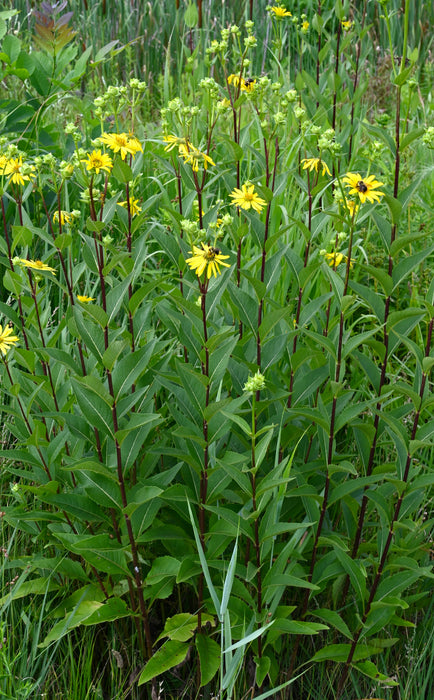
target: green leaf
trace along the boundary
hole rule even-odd
[[[184,15],[184,21],[186,26],[190,28],[196,27],[198,23],[198,10],[196,4],[193,2],[189,2]]]
[[[341,617],[337,612],[326,608],[322,608],[320,609],[314,609],[310,610],[310,615],[317,617],[323,620],[327,623],[332,626],[340,632],[346,637],[352,641],[352,635],[347,625]]]
[[[151,658],[146,665],[141,674],[138,681],[138,685],[142,685],[168,670],[181,663],[186,658],[189,648],[189,644],[182,642],[172,640],[168,640]]]
[[[84,417],[89,423],[113,438],[114,438],[113,427],[113,420],[111,407],[104,398],[106,398],[107,392],[103,384],[93,376],[89,376],[79,379],[72,377],[71,383],[79,406]]]
[[[169,556],[165,556],[161,557],[157,557],[153,563],[151,569],[146,578],[146,585],[153,585],[160,582],[169,577],[176,577],[180,567],[180,562],[179,560]]]
[[[97,608],[95,610],[92,615],[83,620],[82,625],[87,626],[114,621],[124,617],[131,617],[132,612],[121,598],[114,597],[107,600]]]
[[[158,642],[165,637],[169,637],[169,639],[182,642],[188,641],[193,635],[198,625],[198,615],[193,615],[189,613],[180,613],[166,619],[163,632],[159,636],[156,641]],[[209,623],[214,627],[214,616],[203,613],[201,614],[202,624]]]
[[[125,184],[129,182],[133,179],[133,173],[131,167],[123,160],[119,156],[114,161],[113,167],[111,173],[120,183]]]
[[[44,577],[39,578],[35,578],[31,580],[22,582],[19,580],[12,586],[8,589],[8,593],[1,598],[0,599],[0,605],[4,605],[6,602],[19,599],[29,595],[44,595],[49,592],[59,589],[62,584],[56,582],[50,578]]]
[[[434,249],[434,244],[418,252],[403,259],[395,266],[392,273],[393,289],[395,289],[405,278],[408,274],[417,267],[431,254]]]
[[[57,622],[45,638],[42,643],[37,646],[40,648],[45,648],[53,642],[57,641],[67,634],[73,629],[82,624],[86,619],[90,617],[104,604],[98,601],[89,601],[87,600],[82,602],[70,613],[63,619]]]
[[[354,589],[357,592],[359,600],[363,603],[365,601],[367,593],[366,586],[366,571],[361,562],[353,560],[349,555],[344,552],[338,547],[334,547],[335,554],[345,571],[349,576]]]
[[[388,207],[391,214],[392,224],[398,226],[402,210],[402,203],[397,199],[396,199],[390,195],[384,194],[383,198]]]
[[[214,677],[220,667],[221,659],[221,653],[219,644],[209,637],[203,634],[196,635],[195,642],[199,657],[201,677],[201,687],[207,685]]]
[[[322,631],[330,629],[328,626],[320,623],[309,622],[294,620],[282,619],[284,620],[279,620],[279,630],[288,634],[315,635]]]
[[[312,661],[319,662],[328,660],[336,662],[345,662],[347,659],[351,648],[351,644],[347,643],[345,644],[332,644],[324,647],[315,653],[311,660]],[[382,649],[376,646],[367,646],[359,644],[356,648],[354,655],[354,661],[358,661],[366,658],[374,654],[381,653]]]
[[[354,668],[370,678],[376,682],[381,683],[385,683],[389,686],[399,686],[399,682],[381,673],[372,661],[367,660],[360,662],[351,664],[353,668]]]
[[[264,655],[261,657],[255,657],[254,661],[256,665],[256,683],[258,687],[262,687],[264,681],[270,669],[271,664],[271,660],[268,656]]]

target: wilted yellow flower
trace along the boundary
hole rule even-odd
[[[129,205],[131,216],[135,216],[138,213],[142,211],[141,207],[139,205],[139,200],[132,197],[130,197],[129,200]],[[119,206],[126,208],[128,207],[128,202],[126,201],[122,201],[124,202],[118,202]]]
[[[170,134],[165,136],[164,135],[163,139],[167,144],[164,149],[167,153],[168,152],[181,145],[185,145],[186,143],[186,139],[182,137],[175,136],[175,135]]]
[[[280,5],[276,6],[272,6],[269,8],[271,16],[273,16],[277,19],[282,19],[285,17],[290,17],[292,16],[291,12],[287,11],[285,7]]]
[[[331,177],[331,173],[326,163],[320,158],[310,158],[308,159],[306,158],[301,160],[301,163],[303,163],[303,170],[309,169],[311,173],[314,169],[317,173],[322,166],[322,176],[326,173]]]
[[[4,356],[10,348],[20,340],[16,335],[12,335],[13,331],[12,327],[6,326],[3,328],[0,324],[0,351]]]
[[[183,158],[185,163],[191,164],[193,171],[197,172],[199,168],[199,164],[202,163],[206,171],[208,164],[215,165],[214,161],[209,156],[193,146],[191,143],[187,142],[186,144],[179,144],[179,155]]]
[[[331,253],[327,253],[323,256],[328,262],[329,266],[336,268],[343,262],[347,263],[348,257],[342,253],[338,252],[333,252]],[[350,262],[350,268],[352,268],[355,261],[351,259]]]
[[[3,175],[10,176],[10,180],[15,184],[24,185],[26,181],[30,181],[31,178],[35,178],[34,170],[35,170],[34,166],[29,164],[23,163],[23,159],[21,155],[20,157],[7,159],[3,166]]]
[[[231,194],[232,202],[236,206],[246,210],[253,209],[258,213],[260,213],[263,207],[268,203],[258,195],[254,190],[254,185],[248,182],[242,185],[241,189],[235,188]]]
[[[345,32],[350,31],[354,23],[353,21],[349,20],[344,20],[342,21],[341,22],[342,28],[343,28]]]
[[[195,270],[195,271],[199,278],[206,269],[206,271],[208,280],[213,273],[216,278],[217,274],[221,274],[219,265],[230,267],[230,265],[222,261],[230,257],[227,255],[222,255],[219,248],[202,243],[202,248],[195,246],[193,246],[192,258],[185,259],[191,270]]]
[[[89,171],[95,171],[96,174],[99,174],[100,170],[104,170],[109,173],[113,166],[112,160],[108,154],[103,154],[100,149],[98,149],[87,155],[87,160],[83,158],[81,162],[86,163],[86,169]]]
[[[97,139],[107,146],[115,153],[120,153],[122,160],[125,160],[127,154],[134,156],[139,151],[143,151],[142,146],[136,137],[132,137],[124,133],[117,134],[117,133],[104,133]]]
[[[383,183],[376,180],[374,175],[369,176],[363,180],[358,172],[357,174],[351,173],[347,173],[345,177],[341,179],[345,185],[350,188],[349,193],[351,195],[355,194],[359,196],[361,203],[363,203],[367,200],[369,202],[374,203],[374,201],[380,202],[380,198],[385,194],[382,192],[375,189],[383,185]]]
[[[77,295],[77,298],[79,302],[83,303],[87,303],[91,302],[95,300],[95,298],[89,297],[85,295]]]
[[[52,272],[52,274],[56,274],[56,270],[39,260],[33,261],[35,260],[20,259],[20,263],[25,267],[39,272],[42,271]]]
[[[339,201],[342,205],[344,205],[344,203],[349,211],[351,217],[354,217],[357,213],[359,209],[360,205],[356,202],[354,200],[348,199],[344,200],[340,198]]]
[[[72,218],[71,214],[63,210],[61,210],[60,215],[60,219],[62,227],[65,223],[70,223],[72,219]],[[59,212],[60,211],[56,210],[53,215],[53,223],[58,222],[59,220]]]

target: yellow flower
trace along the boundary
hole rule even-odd
[[[374,175],[369,176],[363,180],[358,172],[357,174],[351,173],[347,173],[345,177],[341,179],[345,185],[350,188],[349,192],[350,196],[354,194],[358,195],[362,204],[367,200],[369,202],[374,203],[374,201],[380,202],[380,198],[385,194],[375,188],[381,187],[383,183],[376,180]]]
[[[309,27],[310,26],[308,21],[304,20],[302,24],[302,32],[306,33]]]
[[[237,88],[240,82],[240,78],[239,74],[232,74],[228,76],[227,81],[229,85],[233,85]]]
[[[343,262],[347,263],[348,257],[342,253],[338,252],[333,252],[331,253],[326,253],[324,256],[328,263],[330,267],[336,268]],[[350,259],[350,268],[354,267],[353,266],[354,260]]]
[[[23,185],[32,178],[36,178],[34,172],[35,169],[33,165],[23,163],[22,155],[21,157],[7,159],[5,164],[3,166],[3,175],[11,175],[10,180],[15,184]]]
[[[314,169],[317,173],[322,166],[322,176],[326,173],[331,177],[331,173],[326,163],[320,158],[310,158],[308,159],[306,158],[301,160],[301,163],[303,163],[303,170],[309,169],[311,173]]]
[[[8,326],[2,327],[0,324],[0,351],[4,356],[11,347],[18,342],[19,342],[19,338],[15,335],[11,335],[13,332],[12,328]]]
[[[179,137],[170,134],[162,138],[167,144],[164,149],[167,153],[177,147],[178,149],[178,155],[182,157],[185,163],[191,164],[193,171],[197,172],[199,168],[199,164],[202,163],[206,171],[208,164],[215,165],[215,164],[211,157],[201,151],[190,143],[187,138]]]
[[[100,149],[98,149],[89,154],[87,160],[83,159],[81,162],[85,163],[87,171],[94,171],[99,175],[100,170],[104,170],[109,173],[113,166],[113,162],[109,155],[102,153]]]
[[[70,223],[72,219],[72,218],[71,214],[63,210],[61,210],[60,215],[60,219],[62,227],[65,223]],[[57,222],[59,219],[59,212],[60,211],[56,210],[53,215],[53,223]]]
[[[20,259],[20,263],[25,267],[34,270],[39,271],[43,271],[52,272],[52,274],[56,274],[56,270],[39,260],[33,261],[35,260]]]
[[[79,302],[83,303],[87,303],[91,302],[95,300],[95,298],[89,297],[85,295],[77,295],[77,298]]]
[[[131,216],[135,216],[138,213],[142,211],[141,207],[139,205],[139,200],[132,197],[130,197],[129,200],[129,205]],[[122,201],[124,202],[118,202],[119,206],[126,208],[128,207],[128,202],[126,201]]]
[[[187,141],[186,140],[185,138],[176,136],[171,134],[164,136],[163,139],[167,144],[164,149],[167,153],[168,152],[172,150],[176,147],[178,147],[178,150],[180,145],[185,145]]]
[[[234,87],[240,86],[241,91],[248,92],[252,92],[256,83],[256,79],[252,78],[245,78],[241,77],[241,79],[239,74],[232,74],[228,76],[227,81],[229,85],[234,85]]]
[[[254,185],[248,182],[242,185],[241,189],[235,188],[231,194],[233,202],[232,203],[238,207],[246,210],[253,209],[258,213],[260,213],[263,207],[266,206],[267,202],[259,196],[254,190]]]
[[[349,211],[350,216],[353,218],[357,213],[359,209],[360,205],[353,200],[347,199],[345,201],[341,199],[338,200],[344,205],[344,203]]]
[[[118,133],[104,133],[97,139],[110,148],[115,153],[119,152],[123,161],[128,153],[134,157],[138,151],[144,151],[140,143],[136,137],[131,137],[124,133],[116,134]]]
[[[205,270],[206,270],[208,280],[213,273],[216,278],[217,274],[221,274],[219,265],[230,267],[230,265],[222,261],[228,259],[229,255],[222,255],[220,249],[206,244],[202,243],[202,249],[196,246],[193,246],[192,258],[185,259],[191,270],[195,270],[196,274],[200,277]]]
[[[354,23],[353,21],[349,20],[342,20],[341,23],[342,27],[344,30],[346,32],[350,31]]]
[[[276,19],[282,19],[285,17],[291,17],[292,13],[286,10],[287,9],[283,6],[279,5],[280,6],[272,6],[270,9],[271,16],[273,16],[273,14]]]
[[[202,162],[206,171],[208,164],[215,165],[214,161],[206,154],[202,152],[187,141],[185,144],[179,144],[179,155],[183,158],[185,163],[191,164],[193,171],[197,172],[199,168],[199,163]]]

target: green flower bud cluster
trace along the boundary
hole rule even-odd
[[[429,149],[430,148],[434,148],[434,127],[428,127],[422,137],[422,139],[423,143],[427,145]]]
[[[265,389],[265,376],[258,371],[251,377],[249,377],[243,388],[243,392],[255,393],[264,389]]]

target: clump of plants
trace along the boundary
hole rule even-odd
[[[408,42],[409,1],[400,20],[404,34],[402,57],[390,64],[388,119],[362,99],[367,87],[367,2],[357,11],[347,2],[301,3],[297,14],[282,4],[267,7],[268,43],[264,50],[252,19],[225,25],[205,39],[188,7],[190,50],[182,49],[185,69],[181,92],[165,73],[159,122],[150,124],[149,88],[136,77],[103,88],[76,119],[70,119],[92,50],[80,54],[67,4],[44,6],[36,15],[35,49],[26,55],[21,39],[7,32],[14,12],[2,13],[3,78],[17,93],[4,102],[0,158],[2,298],[0,305],[0,363],[3,419],[2,480],[3,502],[2,630],[10,627],[23,601],[38,601],[40,619],[29,678],[1,678],[2,692],[23,696],[65,688],[54,662],[77,659],[79,634],[87,643],[92,691],[104,697],[290,697],[354,698],[372,694],[387,698],[407,681],[391,659],[429,607],[433,421],[431,387],[434,284],[427,276],[434,249],[429,211],[434,130],[415,79],[419,50]],[[380,2],[386,35],[393,49],[394,14]],[[91,65],[111,65],[110,47],[99,50]],[[6,640],[0,651],[9,664],[16,651]],[[20,106],[17,98],[22,89],[29,98]]]

